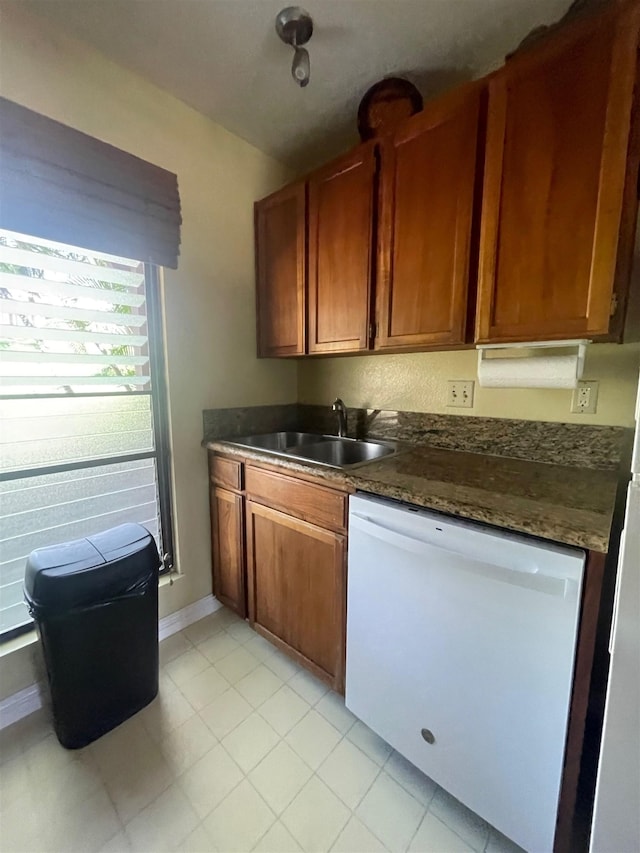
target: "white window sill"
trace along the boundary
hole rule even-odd
[[[37,632],[35,628],[9,640],[0,643],[0,658],[17,651],[36,642],[38,638]]]

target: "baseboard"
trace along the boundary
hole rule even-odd
[[[47,687],[39,683],[34,683],[26,688],[13,694],[0,702],[0,730],[15,723],[40,709],[43,705],[43,691]],[[203,598],[159,620],[159,641],[164,639],[220,609],[223,605],[212,595],[208,595]]]
[[[42,692],[43,686],[39,683],[35,683],[24,689],[13,694],[0,702],[0,730],[39,710],[43,705],[43,699]]]
[[[159,620],[159,639],[162,640],[183,629],[216,611],[223,606],[220,601],[210,594],[203,598]]]

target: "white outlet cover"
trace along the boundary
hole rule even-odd
[[[474,399],[474,389],[475,383],[471,380],[450,380],[448,383],[447,404],[446,402],[447,407],[472,408]]]
[[[598,388],[599,383],[595,380],[582,380],[577,383],[572,395],[571,412],[579,414],[595,414],[597,410]]]

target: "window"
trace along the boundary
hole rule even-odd
[[[169,453],[157,265],[178,269],[181,216],[177,175],[0,96],[0,395],[0,637],[22,630],[30,622],[21,594],[25,561],[31,550],[98,532],[126,520],[143,522],[155,536],[168,569],[172,564],[172,540],[169,481]]]
[[[172,561],[168,438],[159,293],[156,266],[0,229],[0,637],[19,632],[31,622],[23,597],[23,578],[27,555],[34,549],[93,534],[128,520],[141,523],[154,535],[167,571]]]

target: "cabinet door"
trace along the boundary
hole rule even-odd
[[[210,491],[213,569],[213,589],[217,598],[244,618],[246,614],[245,570],[244,547],[244,512],[242,496],[218,487],[212,487]]]
[[[624,185],[637,47],[639,5],[622,16],[615,5],[595,20],[584,20],[511,60],[490,82],[482,219],[476,340],[485,342],[567,338],[606,334],[609,328]]]
[[[334,689],[342,690],[344,677],[346,598],[345,537],[247,500],[248,580],[249,619],[255,628],[282,647],[293,652],[295,657]]]
[[[376,288],[378,326],[374,349],[459,344],[465,343],[470,265],[470,244],[474,199],[480,93],[479,86],[466,87],[434,103],[405,123],[395,135],[384,142],[381,151],[378,273]]]
[[[369,347],[370,305],[375,167],[375,147],[370,143],[359,147],[353,152],[314,173],[308,181],[309,203],[309,317],[308,348],[310,353],[359,351]]]
[[[305,351],[305,281],[306,271],[305,222],[305,184],[295,184],[287,187],[255,204],[257,330],[258,356],[268,357],[302,355]]]

